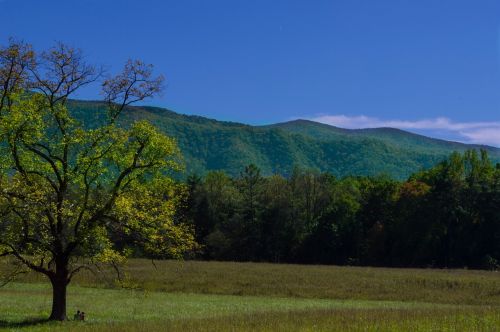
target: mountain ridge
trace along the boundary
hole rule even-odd
[[[448,156],[454,151],[462,152],[468,149],[484,148],[489,151],[493,161],[500,161],[500,149],[494,147],[473,145],[436,139],[392,128],[362,129],[345,129],[307,120],[297,120],[261,126],[254,126],[237,122],[221,121],[196,115],[181,114],[165,108],[149,106],[133,106],[125,109],[121,121],[122,125],[128,125],[133,121],[145,119],[151,121],[161,131],[167,135],[175,137],[184,156],[186,167],[186,174],[193,173],[202,174],[212,170],[222,170],[233,176],[239,174],[247,164],[253,163],[259,167],[264,175],[277,173],[287,176],[297,167],[329,172],[340,177],[352,175],[367,175],[372,176],[384,174],[397,179],[404,179],[414,172],[431,167]],[[72,100],[69,104],[70,111],[88,127],[97,126],[104,118],[105,104],[101,102]]]
[[[500,148],[484,144],[466,143],[449,140],[427,136],[397,128],[389,127],[380,127],[352,129],[339,127],[327,124],[306,119],[299,119],[301,118],[292,120],[263,126],[266,127],[284,127],[295,124],[304,125],[312,125],[337,131],[343,133],[355,135],[366,134],[375,134],[379,135],[385,132],[396,133],[401,135],[414,137],[428,141],[437,142],[448,145],[465,146],[472,148],[479,149],[483,148],[488,149],[496,150],[500,151]]]

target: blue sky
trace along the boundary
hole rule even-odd
[[[391,126],[438,137],[500,146],[500,0],[329,0],[174,0],[116,0],[0,0],[0,43],[5,44],[10,36],[32,43],[37,49],[45,49],[58,40],[82,49],[91,63],[104,64],[112,74],[129,58],[139,58],[154,64],[157,72],[166,75],[167,85],[164,95],[148,102],[153,105],[164,106],[179,112],[254,124],[264,124],[299,118],[312,119],[348,128]],[[80,98],[99,98],[98,87],[81,92]]]

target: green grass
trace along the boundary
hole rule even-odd
[[[464,324],[469,327],[492,327],[500,323],[500,313],[489,306],[473,306],[408,302],[382,301],[314,299],[219,295],[155,292],[88,288],[76,286],[70,288],[68,310],[73,312],[79,309],[87,312],[88,319],[87,323],[41,323],[32,325],[15,327],[14,323],[34,322],[48,315],[50,304],[50,289],[45,284],[27,284],[15,283],[1,290],[2,299],[0,306],[0,324],[12,328],[23,328],[35,331],[48,331],[58,328],[68,330],[139,330],[147,325],[151,329],[160,329],[163,325],[179,331],[189,326],[189,330],[199,329],[228,330],[235,328],[246,330],[259,329],[278,329],[287,330],[296,326],[306,329],[315,327],[327,330],[334,327],[349,326],[353,328],[367,327],[374,324],[397,328],[407,326],[414,320],[419,320],[424,327],[449,325],[456,328]]]
[[[105,278],[97,278],[89,274],[81,275],[69,289],[68,310],[71,314],[78,309],[87,312],[88,322],[45,323],[39,321],[48,316],[51,298],[49,286],[36,276],[30,275],[17,282],[0,289],[0,329],[44,331],[60,330],[83,331],[141,331],[145,330],[200,331],[288,331],[292,330],[315,331],[487,331],[500,330],[500,276],[496,272],[366,268],[207,262],[182,262],[166,261],[156,262],[156,268],[147,260],[131,260],[127,267],[128,285],[137,289],[117,289],[110,275]]]

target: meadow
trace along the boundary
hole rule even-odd
[[[79,331],[141,331],[145,330],[192,331],[288,331],[292,330],[311,331],[491,331],[500,330],[500,277],[497,272],[458,270],[402,269],[246,263],[155,261],[133,259],[125,267],[125,281],[119,284],[110,272],[97,276],[85,273],[76,278],[69,289],[68,310],[70,315],[78,309],[86,311],[88,320],[84,322],[47,323],[42,320],[49,315],[51,295],[48,283],[38,276],[30,274],[0,289],[0,329],[40,331],[64,330]]]

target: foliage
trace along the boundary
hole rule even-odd
[[[262,178],[256,166],[249,166],[239,177],[231,179],[219,172],[209,172],[205,179],[198,178],[191,186],[189,204],[184,213],[198,231],[196,240],[205,245],[205,253],[200,257],[220,260],[257,261],[348,265],[464,267],[494,269],[498,267],[500,259],[500,168],[491,162],[486,151],[469,150],[462,155],[456,153],[429,170],[416,173],[405,181],[396,181],[387,177],[348,177],[339,179],[327,173],[295,169],[289,179],[278,175]]]

